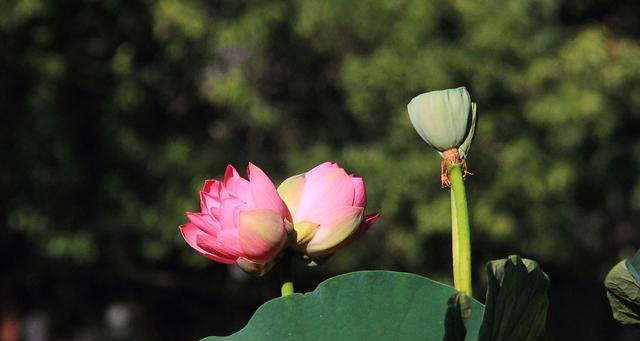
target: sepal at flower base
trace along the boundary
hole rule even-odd
[[[476,103],[472,102],[471,105],[472,116],[470,129],[465,139],[458,149],[460,157],[463,160],[467,158],[470,148],[474,138],[477,125],[477,107]]]
[[[263,264],[255,263],[251,261],[241,257],[238,258],[236,263],[238,267],[248,274],[256,276],[262,276],[271,270],[271,269],[276,263],[275,261],[271,261]]]

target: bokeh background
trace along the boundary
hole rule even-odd
[[[385,269],[417,273],[451,283],[449,194],[439,187],[439,156],[425,145],[411,127],[405,107],[410,99],[421,92],[466,85],[479,107],[479,125],[468,163],[475,175],[467,181],[472,221],[475,296],[483,300],[485,262],[515,253],[539,261],[552,280],[548,333],[552,340],[639,340],[638,330],[617,325],[611,317],[602,282],[609,268],[640,246],[640,6],[637,1],[555,0],[480,1],[464,0],[349,1],[77,0],[72,1],[2,0],[0,6],[0,313],[5,339],[17,331],[23,340],[193,340],[209,335],[227,335],[241,328],[260,304],[280,294],[276,275],[250,279],[234,268],[209,262],[186,246],[178,230],[186,210],[196,210],[202,180],[221,176],[229,162],[243,169],[250,160],[264,169],[276,183],[328,159],[365,178],[369,196],[368,211],[381,211],[383,216],[367,236],[323,265],[314,269],[296,268],[297,290],[309,291],[328,276],[361,269]]]

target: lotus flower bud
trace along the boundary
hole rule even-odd
[[[180,226],[183,237],[190,246],[202,255],[215,261],[227,264],[236,264],[246,272],[260,276],[267,272],[274,264],[276,258],[286,243],[288,235],[288,228],[291,224],[291,214],[277,192],[276,188],[264,172],[250,163],[247,172],[249,180],[243,179],[232,165],[228,166],[223,180],[206,180],[200,194],[201,212],[186,212],[189,223]]]
[[[466,165],[465,161],[473,139],[477,122],[476,115],[476,104],[471,102],[470,96],[465,87],[435,91],[424,93],[413,98],[406,106],[413,126],[424,141],[437,151],[443,158],[443,188],[447,183],[445,168],[449,163],[462,163],[465,168],[465,175],[470,174],[466,170]]]
[[[346,246],[364,234],[377,220],[379,213],[364,215],[366,203],[366,191],[363,179],[347,173],[335,163],[325,162],[303,174],[287,178],[278,188],[278,192],[291,211],[296,238],[294,249],[311,265],[315,265],[319,260]]]

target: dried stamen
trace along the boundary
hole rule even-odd
[[[474,173],[469,172],[467,166],[466,159],[463,159],[460,157],[458,148],[453,148],[443,151],[443,159],[441,163],[441,188],[449,188],[451,185],[447,170],[449,165],[458,164],[462,164],[463,178],[465,178],[468,176],[474,175]]]

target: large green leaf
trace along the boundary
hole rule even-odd
[[[547,294],[550,283],[549,278],[541,269],[535,261],[512,255],[505,259],[492,261],[487,264],[488,284],[485,314],[481,327],[479,341],[511,341],[515,340],[530,341],[536,341],[544,338],[547,312],[549,302]]]
[[[448,305],[448,301],[456,292],[454,288],[417,275],[384,271],[361,271],[338,276],[327,280],[319,285],[315,291],[303,295],[297,294],[269,301],[259,308],[244,329],[228,337],[208,337],[202,341],[227,340],[374,340],[425,340],[442,341],[445,333],[445,315]],[[483,305],[470,297],[464,301],[472,309],[467,324],[467,340],[476,340],[484,309]]]
[[[608,297],[614,318],[622,324],[640,324],[640,249],[633,258],[621,261],[611,269],[605,279],[605,285]]]

